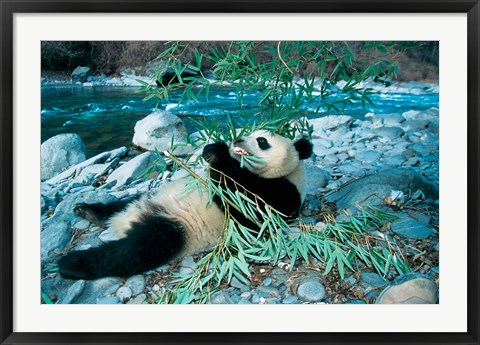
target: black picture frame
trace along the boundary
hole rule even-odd
[[[217,0],[184,1],[180,0],[144,0],[140,1],[82,0],[73,1],[61,0],[0,0],[1,21],[0,64],[0,102],[1,106],[0,129],[1,148],[0,153],[0,277],[0,344],[150,344],[230,343],[241,344],[291,343],[300,344],[328,343],[337,344],[368,344],[375,343],[390,344],[479,344],[479,247],[479,183],[479,90],[479,27],[480,6],[478,0],[410,0],[401,1],[371,0],[360,1],[346,0],[282,0],[278,1],[260,0],[235,0],[231,1]],[[187,11],[193,13],[224,13],[228,12],[291,13],[467,13],[468,37],[468,218],[468,286],[467,332],[463,333],[232,333],[24,333],[13,332],[13,199],[13,182],[15,177],[13,169],[13,28],[13,17],[15,13],[179,13]]]

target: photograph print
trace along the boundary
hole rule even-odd
[[[41,304],[439,304],[439,41],[41,41]]]

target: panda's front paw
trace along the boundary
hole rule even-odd
[[[211,164],[215,164],[220,162],[223,160],[228,159],[228,157],[230,157],[228,146],[224,143],[222,142],[218,142],[213,144],[209,144],[205,146],[202,154],[203,158],[209,163]]]

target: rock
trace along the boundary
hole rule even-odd
[[[260,293],[260,296],[265,298],[274,297],[278,297],[280,294],[279,290],[277,288],[270,286],[266,286],[260,285],[262,286],[258,286],[256,290]]]
[[[152,113],[143,119],[137,122],[134,129],[135,133],[132,141],[134,145],[150,151],[158,150],[160,152],[171,149],[172,136],[174,139],[174,144],[186,145],[187,132],[185,126],[180,118],[168,111],[157,111]],[[191,147],[180,146],[174,153],[179,154],[191,153]]]
[[[119,239],[120,239],[119,235],[117,233],[114,228],[109,227],[109,228],[105,230],[99,235],[99,239],[103,242],[105,243],[118,240]]]
[[[366,163],[373,163],[377,161],[381,157],[380,153],[374,150],[365,150],[367,151],[359,152],[357,153],[355,157],[356,160]]]
[[[60,173],[65,169],[84,161],[86,157],[85,145],[78,134],[66,133],[68,134],[59,134],[45,141],[41,146],[41,179],[44,180],[49,179]]]
[[[381,292],[376,301],[376,304],[434,304],[438,303],[438,288],[436,284],[425,276],[417,273],[412,273],[404,275],[398,277],[392,282]]]
[[[145,288],[145,279],[143,275],[136,275],[131,277],[125,282],[125,286],[131,289],[133,295],[137,295],[143,292]]]
[[[120,302],[119,298],[116,296],[110,296],[108,297],[104,297],[97,300],[96,304],[119,304]]]
[[[428,128],[430,124],[430,121],[426,120],[406,120],[405,122],[401,124],[402,129],[406,130],[404,131],[415,130],[422,130]]]
[[[92,75],[92,71],[90,67],[85,67],[79,66],[75,68],[71,74],[72,82],[76,83],[77,82],[83,83],[87,82],[87,78]]]
[[[121,148],[106,152],[100,154],[86,160],[74,166],[44,182],[50,185],[54,185],[73,176],[78,176],[84,168],[88,167],[95,164],[112,161],[116,158],[123,157],[128,151],[126,147],[121,147]]]
[[[127,304],[142,304],[147,298],[146,294],[142,293],[140,294],[129,301],[128,300]]]
[[[404,130],[398,127],[383,127],[375,130],[377,134],[383,137],[390,139],[395,139],[401,137],[405,132]]]
[[[401,236],[406,238],[417,239],[425,239],[429,237],[433,234],[433,230],[429,227],[422,223],[416,220],[407,218],[403,218],[394,221],[391,225],[391,230],[395,233]]]
[[[400,167],[407,159],[406,155],[398,154],[393,156],[385,158],[383,161],[382,165],[386,167]]]
[[[85,281],[83,280],[78,280],[69,288],[66,295],[60,303],[61,304],[69,304],[73,303],[73,301],[81,295],[85,287]]]
[[[73,228],[80,230],[83,230],[89,228],[91,224],[88,220],[84,219],[80,219],[80,220],[74,223]]]
[[[213,304],[232,304],[231,298],[230,297],[227,292],[222,291],[218,291],[220,292],[215,292],[211,297],[211,301],[209,301]]]
[[[360,283],[365,286],[370,286],[375,288],[383,286],[387,284],[388,282],[384,280],[381,276],[376,273],[369,272],[365,272],[360,274]]]
[[[357,206],[372,205],[381,205],[385,202],[379,198],[390,196],[392,191],[401,191],[406,195],[413,195],[417,190],[421,190],[427,198],[434,200],[438,200],[438,189],[419,174],[412,169],[402,168],[396,168],[392,169],[387,169],[374,174],[363,177],[343,185],[337,190],[330,192],[325,195],[325,200],[329,202],[335,202],[340,209],[348,209],[353,212],[357,209]]]
[[[145,152],[122,165],[118,168],[107,178],[106,183],[109,183],[116,180],[116,187],[122,186],[129,183],[134,180],[142,177],[148,167],[150,167],[156,159],[156,154],[152,152]],[[163,158],[162,161],[164,163]]]
[[[338,128],[343,126],[348,127],[354,122],[354,118],[350,116],[344,115],[330,115],[321,118],[313,119],[309,120],[310,125],[313,125],[314,133],[319,130],[335,130]]]
[[[129,300],[132,296],[132,291],[129,287],[123,286],[117,290],[116,295],[121,302],[125,302]]]
[[[266,286],[270,286],[272,282],[272,279],[270,277],[266,277],[263,281],[263,285]]]
[[[293,304],[297,303],[299,299],[298,298],[298,297],[293,295],[289,295],[285,297],[282,301],[283,304]]]
[[[41,260],[45,261],[51,257],[54,251],[62,250],[67,246],[70,240],[71,236],[71,230],[68,224],[69,223],[60,222],[56,223],[53,223],[46,227],[40,234],[41,238]],[[46,221],[47,223],[51,218]]]
[[[364,176],[365,174],[365,170],[359,167],[351,165],[349,162],[338,167],[338,170],[343,174],[350,176],[357,177]]]
[[[305,190],[306,194],[315,194],[319,188],[324,188],[328,183],[331,177],[329,173],[325,170],[311,164],[305,164],[305,171],[306,179]]]
[[[297,294],[300,299],[307,302],[317,302],[323,300],[325,297],[326,292],[324,286],[317,280],[308,280],[299,284],[297,291]]]
[[[373,114],[375,115],[371,117],[372,122],[374,123],[378,122],[384,125],[396,125],[405,121],[405,119],[401,114],[395,113],[391,113],[393,114]]]

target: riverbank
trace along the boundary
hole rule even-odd
[[[439,166],[438,107],[422,111],[413,110],[392,114],[369,114],[363,120],[346,115],[312,119],[313,130],[314,157],[307,161],[307,198],[298,221],[289,228],[293,235],[305,229],[304,223],[319,231],[326,222],[345,221],[361,206],[372,205],[398,217],[384,228],[368,233],[374,247],[382,248],[389,243],[398,246],[412,273],[399,276],[394,270],[382,275],[370,265],[359,262],[354,271],[348,270],[343,278],[336,268],[324,276],[325,265],[313,258],[308,263],[297,261],[293,268],[286,262],[281,262],[275,267],[265,264],[250,263],[249,270],[252,276],[249,285],[235,279],[211,296],[210,303],[256,304],[281,303],[327,304],[340,303],[408,303],[413,301],[427,303],[438,303],[439,265],[439,247],[438,180]],[[108,278],[91,281],[74,281],[61,278],[56,271],[56,259],[65,251],[86,249],[112,239],[108,230],[98,228],[73,213],[73,205],[80,202],[108,202],[154,191],[165,181],[185,176],[185,172],[153,176],[145,182],[139,175],[138,164],[143,164],[149,154],[133,163],[125,161],[126,148],[119,148],[88,159],[42,183],[42,290],[52,303],[100,303],[116,304],[156,303],[167,290],[174,287],[173,279],[176,272],[188,273],[194,271],[202,255],[183,258],[149,272],[126,279]]]

